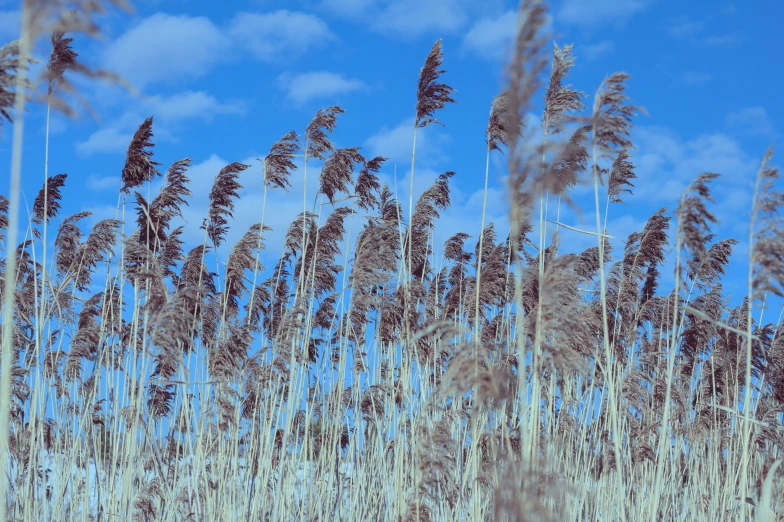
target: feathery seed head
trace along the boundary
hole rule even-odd
[[[421,70],[418,85],[415,127],[423,128],[432,123],[441,124],[434,117],[435,111],[444,107],[448,103],[456,103],[450,96],[454,89],[446,84],[438,83],[439,76],[447,71],[440,69],[443,60],[442,41],[438,40],[433,46]]]

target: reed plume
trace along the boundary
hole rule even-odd
[[[614,150],[630,150],[633,145],[630,138],[631,119],[638,114],[646,114],[643,108],[626,103],[630,100],[625,93],[626,83],[631,77],[625,73],[613,73],[604,80],[595,97],[593,109],[592,124],[594,143],[602,157],[607,157]]]
[[[501,145],[508,146],[509,140],[509,130],[506,126],[507,122],[506,112],[509,92],[502,92],[493,99],[486,131],[486,140],[487,146],[486,155],[485,180],[479,244],[477,246],[477,263],[476,282],[474,291],[476,295],[474,317],[479,317],[481,277],[483,247],[487,201],[487,195],[489,179],[489,170],[490,152],[495,151],[502,152]],[[477,320],[475,327],[475,339],[479,341],[479,321]]]
[[[485,134],[488,148],[491,151],[497,151],[503,153],[501,145],[508,146],[510,141],[519,137],[520,129],[519,127],[508,128],[509,118],[508,114],[510,93],[507,91],[503,91],[494,98],[491,104],[491,109]]]
[[[447,103],[456,103],[450,96],[455,90],[447,84],[439,83],[439,77],[447,71],[441,68],[443,61],[442,41],[438,40],[433,46],[425,61],[425,63],[421,69],[418,83],[415,125],[418,128],[423,128],[433,123],[441,124],[434,116],[435,111],[444,108]]]
[[[232,248],[227,261],[224,295],[226,312],[229,318],[234,317],[239,313],[239,301],[248,290],[245,280],[245,270],[254,269],[255,252],[263,247],[263,243],[259,243],[259,238],[263,231],[272,230],[268,227],[264,227],[260,224],[254,224]]]
[[[572,52],[573,44],[568,44],[562,48],[554,43],[554,55],[549,84],[543,96],[545,104],[542,119],[543,126],[546,133],[555,135],[563,131],[563,117],[569,113],[579,112],[585,107],[581,99],[586,96],[583,92],[572,89],[570,85],[564,85],[563,81],[569,73],[575,62]]]
[[[303,175],[304,180],[302,224],[301,229],[303,234],[302,239],[303,257],[308,244],[305,237],[307,208],[307,169],[308,159],[312,157],[324,161],[327,155],[335,150],[329,138],[330,134],[334,132],[337,124],[337,116],[345,112],[340,106],[331,106],[325,109],[319,109],[306,127],[305,140],[304,168]],[[306,276],[304,272],[299,272],[299,285],[305,285]],[[304,269],[306,264],[302,263],[300,268]]]
[[[443,61],[442,41],[438,39],[431,49],[421,69],[417,86],[417,99],[415,116],[409,192],[409,231],[407,235],[407,240],[410,245],[414,243],[413,231],[414,197],[413,193],[417,130],[433,123],[442,124],[434,117],[435,111],[445,107],[447,103],[456,103],[450,96],[455,90],[446,84],[439,83],[440,76],[447,71],[441,68]],[[409,275],[413,276],[413,268],[412,249],[408,248],[408,265]]]
[[[49,221],[57,215],[61,207],[60,204],[62,197],[60,190],[65,184],[67,173],[59,174],[47,179],[45,183],[45,187],[40,190],[34,201],[32,222],[36,224],[41,224],[44,220]]]
[[[434,225],[434,221],[440,217],[440,211],[446,210],[451,203],[450,199],[449,180],[454,176],[455,172],[449,171],[440,175],[431,187],[426,190],[418,199],[409,225],[409,231],[404,244],[404,250],[407,254],[408,261],[414,263],[410,265],[412,277],[421,278],[427,271],[427,257],[429,252],[428,237],[429,231]]]
[[[2,236],[2,231],[7,229],[9,224],[8,217],[8,212],[9,204],[8,200],[4,196],[0,195],[0,240],[2,240],[4,236]]]
[[[634,165],[629,160],[630,156],[627,150],[621,150],[613,162],[608,183],[608,201],[615,203],[624,203],[620,195],[624,193],[632,194],[631,190],[625,187],[634,187],[630,180],[637,177],[634,171]]]
[[[65,33],[59,32],[51,35],[51,43],[52,49],[49,60],[47,64],[47,94],[52,95],[66,80],[64,74],[65,72],[78,64],[77,60],[78,54],[72,49],[71,45],[74,39],[70,37],[65,37]]]
[[[359,148],[345,148],[334,151],[325,163],[321,171],[319,182],[319,189],[322,194],[326,195],[330,203],[334,203],[333,199],[336,193],[341,192],[348,192],[348,186],[352,179],[352,175],[356,165],[365,163],[365,159],[359,152]]]
[[[358,198],[356,205],[361,208],[367,211],[373,209],[379,205],[379,198],[373,193],[379,191],[380,185],[377,174],[388,158],[377,156],[370,160],[365,161],[361,170],[357,177],[354,189],[354,193]]]
[[[452,231],[441,248],[438,230],[456,195],[458,175],[448,170],[412,202],[407,220],[396,194],[382,181],[386,157],[364,158],[358,148],[332,145],[339,107],[320,110],[303,134],[285,133],[263,158],[261,217],[221,256],[241,194],[246,165],[234,163],[221,170],[212,186],[203,240],[191,245],[191,224],[181,222],[191,195],[188,158],[172,163],[156,194],[148,195],[142,185],[157,179],[151,124],[134,145],[139,168],[123,179],[121,196],[136,199],[129,233],[119,233],[120,219],[88,222],[89,212],[62,216],[73,187],[64,174],[49,177],[31,205],[27,227],[14,221],[12,198],[0,198],[0,234],[24,238],[1,238],[0,289],[13,299],[1,322],[7,431],[7,519],[29,520],[130,517],[140,520],[239,519],[552,520],[593,519],[731,520],[781,510],[776,459],[784,440],[778,425],[784,406],[782,318],[762,320],[782,292],[777,208],[783,200],[770,153],[764,157],[753,196],[748,295],[742,303],[732,303],[735,240],[719,236],[715,174],[705,174],[689,187],[674,215],[665,208],[652,212],[642,227],[622,239],[606,230],[611,203],[637,204],[646,194],[631,194],[643,155],[632,157],[631,109],[622,86],[600,88],[592,115],[580,117],[583,99],[565,80],[576,65],[569,46],[552,48],[543,2],[523,1],[509,84],[490,104],[485,133],[485,194],[489,194],[490,155],[500,151],[508,161],[509,223],[476,221],[477,230]],[[264,223],[268,190],[290,189],[298,157],[323,162],[316,202],[295,215],[272,262],[263,257],[269,238]],[[596,232],[555,221],[556,235],[531,241],[536,194],[550,192],[577,209],[572,190],[585,177],[593,177]],[[414,126],[432,123],[451,97],[435,74],[425,81],[436,100]],[[543,93],[546,134],[520,124]],[[594,234],[597,244],[573,253],[563,234]],[[58,228],[52,253],[41,255],[46,224]],[[672,253],[676,270],[674,286],[665,277]],[[427,63],[440,73],[440,46]],[[603,227],[599,198],[606,197]],[[282,211],[274,196],[272,213]]]
[[[713,173],[704,173],[694,180],[686,190],[676,211],[679,224],[678,234],[682,245],[692,254],[687,263],[690,270],[696,271],[706,256],[706,246],[710,232],[710,223],[717,223],[716,217],[707,209],[706,202],[714,202],[708,184],[720,175]]]
[[[289,179],[293,170],[296,169],[293,158],[299,150],[299,138],[295,131],[291,131],[283,136],[280,140],[274,143],[264,160],[264,165],[265,185],[272,187],[278,187],[286,190],[290,185]]]
[[[160,164],[152,159],[152,149],[155,145],[152,141],[153,135],[152,129],[153,117],[149,116],[137,129],[127,150],[125,164],[121,174],[122,184],[121,193],[130,195],[130,190],[152,180],[161,175],[156,167]]]
[[[324,160],[327,154],[332,152],[334,148],[329,138],[329,134],[333,132],[337,124],[337,116],[345,112],[340,106],[332,106],[325,109],[319,109],[306,128],[306,136],[305,134],[307,156],[316,158],[320,160]]]
[[[604,233],[600,217],[599,194],[599,184],[603,183],[601,170],[598,163],[600,158],[609,158],[613,151],[618,149],[625,150],[631,149],[633,145],[630,138],[631,122],[633,116],[645,111],[641,108],[627,103],[629,99],[625,92],[625,83],[630,77],[625,73],[613,73],[604,80],[595,94],[591,118],[592,138],[592,174],[594,189],[594,199],[596,218],[596,231],[599,250],[601,311],[601,322],[604,341],[604,354],[607,364],[611,364],[611,351],[606,298],[607,292],[604,265],[604,243],[600,235]],[[610,387],[612,433],[612,445],[615,461],[620,463],[620,441],[618,411],[615,401],[614,383]],[[623,467],[618,467],[615,474],[617,487],[623,483]],[[613,383],[614,376],[608,371],[608,382]],[[668,384],[667,389],[668,398],[672,387]],[[657,474],[661,471],[657,461]],[[621,516],[622,520],[626,518],[622,511]]]
[[[216,248],[222,244],[228,229],[228,222],[227,217],[231,217],[234,209],[234,200],[240,196],[238,190],[243,187],[237,180],[239,174],[251,166],[235,162],[222,168],[216,177],[209,196],[209,218],[206,226],[207,234]]]
[[[708,249],[706,254],[701,261],[697,258],[692,257],[687,264],[687,276],[699,290],[706,290],[710,289],[719,283],[721,277],[725,275],[726,268],[729,263],[733,247],[738,244],[737,240],[730,238],[712,244]],[[711,241],[714,235],[709,235]]]
[[[752,211],[749,242],[751,248],[748,277],[745,352],[745,389],[743,411],[750,415],[752,400],[751,395],[752,377],[758,378],[762,371],[763,353],[769,350],[770,342],[770,334],[761,338],[759,331],[753,331],[752,322],[752,306],[755,300],[765,301],[769,293],[779,297],[784,297],[784,228],[779,215],[784,204],[784,192],[776,190],[774,183],[779,177],[779,170],[769,165],[773,155],[773,149],[771,145],[764,155],[756,178]],[[741,459],[741,478],[739,492],[744,499],[747,494],[749,455],[744,453]],[[751,435],[751,422],[745,421],[743,427],[742,448],[747,449]],[[751,334],[756,333],[757,341]]]
[[[137,223],[139,234],[139,241],[152,251],[156,252],[166,243],[168,231],[172,219],[182,215],[181,210],[182,206],[188,204],[186,198],[192,195],[188,186],[190,180],[185,173],[191,162],[189,157],[172,164],[167,173],[165,183],[160,192],[148,205],[142,195],[137,192],[136,197],[138,207],[137,218]]]
[[[26,69],[28,66],[27,62],[23,61],[19,55],[19,42],[13,41],[0,47],[0,114],[8,123],[13,121],[11,110],[14,106],[16,96],[17,74],[20,69]]]
[[[784,298],[784,229],[779,214],[784,205],[784,192],[776,190],[775,182],[780,176],[778,169],[769,165],[773,155],[772,145],[766,152],[761,163],[757,176],[752,226],[759,224],[759,230],[751,230],[754,235],[751,262],[753,267],[752,282],[752,298],[759,299],[764,299],[764,295],[769,293]]]
[[[80,244],[80,240],[83,234],[81,230],[75,223],[92,215],[90,211],[86,211],[75,214],[64,219],[59,226],[58,233],[55,239],[55,247],[56,251],[55,258],[55,266],[61,275],[66,275],[73,261],[72,255],[76,251]]]
[[[546,191],[552,194],[558,195],[560,200],[567,204],[573,204],[567,191],[577,185],[581,174],[587,170],[589,155],[586,147],[587,135],[591,130],[591,126],[583,126],[574,131],[568,141],[557,153],[553,161],[548,167],[541,187]]]
[[[210,248],[209,246],[201,245],[194,248],[186,255],[181,267],[180,273],[177,279],[178,287],[180,289],[190,286],[197,287],[204,287],[210,295],[216,293],[216,288],[214,278],[217,274],[210,272],[204,263],[204,258],[205,254]]]
[[[117,232],[122,223],[118,220],[112,219],[105,219],[94,225],[85,242],[76,249],[76,255],[70,268],[76,275],[75,285],[78,290],[85,291],[89,286],[93,271],[101,261],[108,261],[113,252],[114,247],[117,241]]]

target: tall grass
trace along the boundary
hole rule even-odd
[[[784,202],[769,149],[760,166],[753,199],[747,299],[731,308],[721,285],[736,240],[715,238],[710,208],[713,173],[696,173],[671,219],[665,208],[655,213],[613,259],[607,217],[634,187],[633,117],[643,111],[626,97],[627,74],[610,74],[599,87],[587,115],[582,94],[562,82],[575,63],[569,44],[549,52],[545,5],[523,0],[507,88],[492,101],[485,136],[485,199],[478,229],[457,233],[435,254],[433,230],[450,201],[451,182],[462,174],[446,171],[414,201],[415,148],[412,157],[408,212],[379,175],[386,157],[365,158],[358,148],[335,149],[331,141],[342,107],[319,110],[302,134],[286,132],[256,167],[233,162],[216,173],[200,244],[186,245],[177,220],[190,197],[189,157],[173,163],[164,174],[154,156],[154,119],[142,122],[127,151],[116,217],[82,230],[87,213],[60,216],[62,198],[74,197],[64,173],[49,177],[48,134],[43,185],[26,224],[19,218],[19,187],[26,60],[38,35],[54,33],[46,96],[47,118],[57,90],[79,67],[65,32],[98,32],[88,16],[62,15],[59,4],[44,2],[50,16],[40,20],[33,2],[23,3],[23,44],[4,48],[0,74],[0,111],[15,124],[10,198],[0,197],[1,280],[4,293],[1,427],[5,474],[0,500],[9,520],[462,520],[773,520],[784,511],[780,472],[784,402],[784,343],[780,322],[762,323],[761,311],[769,296],[784,295],[784,230],[777,213]],[[273,267],[262,266],[269,190],[289,190],[296,159],[323,161],[315,201],[292,221]],[[440,81],[443,50],[439,40],[427,56],[419,77],[415,132],[433,122],[456,90]],[[508,158],[509,235],[503,238],[485,218],[490,153]],[[264,200],[257,222],[221,257],[241,187],[249,176],[263,176]],[[577,183],[592,184],[596,230],[561,222],[560,207]],[[594,236],[597,246],[572,254],[560,230]],[[669,244],[677,257],[674,288],[659,288]],[[539,93],[545,98],[542,129],[522,126]],[[47,248],[47,223],[58,224],[52,250]],[[351,245],[351,228],[362,228]],[[553,220],[550,197],[558,201]]]

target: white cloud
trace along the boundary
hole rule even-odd
[[[613,250],[610,260],[615,262],[621,257],[626,241],[631,233],[643,230],[647,217],[638,213],[629,213],[627,207],[616,205],[610,207],[607,228],[608,234],[613,237],[609,240]],[[558,227],[559,241],[564,253],[579,253],[589,248],[598,246],[596,236]],[[562,204],[561,209],[561,222],[577,229],[596,233],[595,209],[589,209],[579,217],[570,209]],[[538,223],[534,221],[534,230],[528,236],[538,244]],[[547,236],[551,238],[556,229],[556,225],[547,222],[546,226]],[[552,211],[554,201],[550,200],[550,211]],[[555,217],[555,212],[553,212],[553,220]]]
[[[76,143],[76,152],[82,156],[90,156],[95,154],[116,153],[122,152],[126,150],[134,132],[123,132],[114,127],[107,127],[99,130],[90,135],[86,141]]]
[[[212,67],[225,58],[230,48],[230,42],[220,29],[206,17],[176,16],[158,13],[149,17],[108,45],[102,54],[105,68],[119,73],[139,88],[158,82],[201,77],[208,73]]]
[[[478,2],[471,0],[322,0],[320,6],[334,15],[346,17],[362,22],[367,27],[378,33],[392,36],[415,37],[428,33],[436,33],[440,36],[457,33],[463,30],[471,21],[489,13],[493,15],[503,12],[505,2],[498,0],[485,0]]]
[[[244,104],[236,100],[221,102],[211,95],[203,91],[187,91],[170,96],[150,96],[144,99],[143,103],[154,116],[162,121],[167,122],[191,119],[211,120],[215,115],[241,114],[245,112]]]
[[[50,117],[49,126],[49,135],[52,136],[60,135],[66,131],[69,127],[69,119],[63,115],[53,112]],[[47,130],[45,121],[40,123],[37,129],[40,135],[45,135]]]
[[[116,190],[121,186],[121,179],[117,176],[109,176],[89,175],[87,181],[87,187],[91,190],[95,191]]]
[[[730,46],[740,41],[740,36],[736,34],[725,34],[721,35],[717,35],[709,36],[703,40],[705,44],[712,46]]]
[[[154,119],[153,129],[157,141],[175,141],[174,133],[182,122],[193,120],[210,121],[217,115],[244,115],[244,104],[235,100],[221,102],[204,91],[188,91],[168,96],[148,96],[134,101],[134,107],[115,118],[109,124],[94,132],[87,140],[77,143],[76,148],[77,153],[82,156],[122,152],[126,150],[131,138],[141,122],[151,114]]]
[[[257,59],[265,61],[286,61],[300,56],[313,47],[319,46],[336,38],[330,31],[326,23],[314,15],[284,10],[279,10],[271,13],[238,13],[231,22],[228,32],[237,45],[243,47]]]
[[[495,60],[506,58],[516,34],[518,15],[516,11],[510,10],[495,18],[483,18],[474,23],[463,38],[463,47],[487,59]]]
[[[759,106],[748,107],[736,112],[732,112],[727,115],[726,122],[728,126],[741,131],[764,136],[772,136],[774,132],[773,124],[764,108]]]
[[[318,165],[308,164],[307,187],[303,181],[301,157],[294,160],[297,167],[290,180],[292,187],[287,191],[276,189],[268,195],[264,223],[274,229],[265,234],[266,251],[261,255],[268,267],[279,258],[286,233],[291,223],[303,210],[303,189],[307,189],[308,211],[317,193],[320,172]],[[374,152],[388,157],[393,156],[381,141],[392,138],[399,142],[398,155],[403,157],[397,168],[397,184],[394,177],[395,158],[386,163],[379,175],[382,184],[387,183],[403,206],[404,217],[408,215],[410,158],[413,121],[407,121],[400,125],[400,131],[377,135],[366,142],[362,152],[367,157],[372,157]],[[192,166],[187,173],[190,178],[193,195],[183,213],[186,223],[185,238],[189,244],[201,243],[204,234],[198,228],[207,213],[209,192],[216,174],[229,162],[214,154],[205,160]],[[242,185],[225,245],[221,249],[230,248],[250,226],[260,221],[263,199],[260,167],[253,157],[238,160],[254,166],[240,174],[239,181]],[[454,178],[450,184],[453,206],[442,214],[435,233],[438,245],[460,229],[478,233],[478,223],[474,216],[476,208],[481,209],[481,199],[464,197],[459,188],[460,181]],[[422,154],[418,158],[414,186],[414,199],[431,186],[443,169],[432,168],[434,154],[443,156],[437,145],[447,136],[435,133],[430,127],[418,135],[418,147]],[[488,220],[498,220],[502,230],[506,230],[504,223],[506,195],[504,191],[491,188],[488,200]],[[349,247],[350,253],[355,245],[356,235],[361,231],[364,219],[354,216]],[[322,222],[332,207],[326,203],[322,209]],[[374,151],[370,144],[378,145],[380,149]],[[343,263],[340,255],[337,263]]]
[[[705,26],[704,22],[683,21],[677,23],[670,28],[670,33],[677,38],[691,38],[695,36],[703,30]]]
[[[413,143],[414,119],[410,118],[391,128],[385,127],[365,141],[364,148],[367,152],[366,157],[383,156],[391,159],[390,166],[397,161],[399,165],[398,172],[405,171],[410,165]],[[445,134],[438,128],[433,126],[417,130],[417,148],[416,165],[428,166],[444,161],[446,157],[441,146],[444,142],[449,140],[449,136]]]
[[[470,3],[466,0],[399,0],[387,3],[378,14],[372,17],[373,28],[380,33],[394,33],[412,37],[421,35],[427,32],[453,33],[464,27],[470,21],[469,12]]]
[[[206,198],[210,191],[213,182],[216,176],[222,168],[231,163],[214,153],[199,163],[193,163],[186,174],[191,181],[190,187],[195,199]]]
[[[597,26],[608,23],[623,23],[632,16],[644,10],[651,0],[564,0],[555,19],[574,25],[589,26]]]
[[[268,261],[276,259],[280,255],[286,232],[290,224],[303,209],[303,180],[301,158],[296,159],[297,168],[290,179],[291,187],[288,192],[277,188],[268,194],[264,220],[264,224],[273,228],[263,236],[268,249],[261,256]],[[189,185],[193,195],[188,201],[189,205],[182,208],[183,217],[176,219],[172,226],[184,225],[184,238],[187,245],[201,244],[204,232],[199,229],[204,218],[208,215],[209,195],[216,176],[219,170],[231,162],[216,154],[211,154],[208,158],[198,163],[194,163],[186,172],[191,181]],[[252,224],[260,222],[263,203],[263,191],[261,181],[261,167],[254,157],[241,159],[231,158],[253,166],[240,174],[238,180],[243,187],[239,192],[241,197],[235,201],[235,207],[226,239],[226,243],[220,249],[228,249],[245,233]],[[308,211],[317,192],[320,169],[309,166],[308,170],[307,189]],[[329,212],[329,206],[324,206],[324,212]]]
[[[140,90],[151,84],[193,79],[205,76],[219,63],[236,59],[240,53],[247,53],[261,61],[288,60],[299,57],[311,48],[335,39],[325,22],[314,15],[284,10],[279,10],[268,13],[244,12],[236,14],[226,27],[220,27],[206,17],[157,13],[144,19],[108,45],[102,54],[103,67],[119,73]],[[3,20],[0,14],[0,33]]]
[[[706,23],[703,21],[693,21],[681,19],[669,27],[669,32],[673,37],[689,41],[692,44],[701,44],[711,46],[730,46],[736,43],[741,39],[739,33],[731,33],[708,35],[704,35],[706,31]]]
[[[718,34],[706,34],[708,27],[704,20],[696,21],[680,18],[668,28],[670,33],[673,37],[688,41],[690,44],[705,45],[716,47],[726,47],[731,46],[737,43],[741,40],[741,35],[737,32]],[[725,11],[723,14],[733,14]],[[709,20],[714,17],[708,17]]]
[[[584,56],[589,61],[594,61],[607,54],[612,52],[615,48],[615,46],[613,42],[609,40],[605,40],[595,43],[581,46],[576,49],[575,54],[577,57]]]
[[[745,189],[753,181],[757,160],[748,157],[734,138],[724,134],[704,134],[687,141],[682,139],[671,131],[656,127],[639,127],[634,131],[639,153],[633,154],[632,161],[637,167],[635,171],[639,177],[634,182],[634,196],[628,199],[638,202],[670,202],[674,205],[687,185],[703,172],[714,172],[720,174],[720,178],[712,183],[712,190],[718,204],[722,205],[727,196],[736,191]]]
[[[360,16],[366,12],[376,3],[375,0],[323,0],[322,6],[328,10],[338,15],[352,17]]]
[[[339,95],[366,89],[365,83],[353,78],[347,78],[340,74],[324,71],[314,71],[300,74],[284,74],[279,77],[279,84],[286,91],[288,99],[299,105],[306,103],[314,99],[323,98],[333,98]]]
[[[101,220],[118,218],[117,206],[106,203],[94,203],[92,204],[83,206],[81,210],[93,213],[80,222],[91,228]],[[119,255],[119,244],[115,248],[115,255]],[[93,284],[98,285],[97,281]]]

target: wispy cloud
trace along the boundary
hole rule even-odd
[[[182,218],[174,219],[173,226],[185,225],[184,238],[187,242],[200,244],[203,239],[203,231],[199,230],[200,223],[208,214],[210,193],[216,176],[223,167],[233,161],[252,165],[251,168],[241,173],[238,180],[242,187],[239,191],[241,197],[235,201],[235,209],[231,220],[225,248],[229,248],[255,223],[260,222],[263,203],[262,177],[259,164],[254,157],[224,159],[221,155],[213,153],[201,160],[197,160],[186,172],[191,181],[189,185],[192,193],[188,206],[182,209]],[[320,170],[309,165],[306,185],[302,174],[300,157],[296,159],[297,168],[291,178],[291,186],[289,191],[277,190],[268,197],[264,223],[273,229],[264,235],[265,243],[271,251],[262,253],[262,257],[275,257],[279,254],[289,225],[303,209],[302,204],[303,189],[307,188],[308,201],[312,201],[313,196],[317,193]]]
[[[360,80],[353,78],[348,78],[340,74],[326,71],[313,71],[299,74],[282,74],[278,80],[279,84],[286,93],[287,98],[295,104],[300,106],[312,100],[322,98],[333,98],[337,96],[366,89],[366,85]]]
[[[377,4],[376,0],[322,0],[322,7],[331,12],[338,15],[352,17],[357,17],[363,15]]]
[[[739,34],[735,33],[730,33],[726,34],[706,36],[703,40],[705,44],[712,46],[730,46],[735,44],[739,42],[741,38]]]
[[[484,58],[494,60],[506,58],[516,33],[518,15],[516,11],[510,10],[497,17],[483,17],[473,24],[463,38],[463,48]]]
[[[691,38],[695,37],[702,32],[705,26],[705,23],[701,21],[679,21],[670,27],[670,31],[671,35],[677,38]]]
[[[391,36],[411,38],[430,33],[442,35],[458,33],[470,24],[472,20],[494,12],[501,12],[502,1],[494,0],[485,0],[478,2],[471,0],[322,0],[321,7],[334,15],[346,17],[362,23],[375,32]]]
[[[245,113],[245,104],[239,100],[231,100],[224,102],[219,101],[213,96],[204,91],[186,91],[169,96],[150,96],[143,99],[142,103],[145,109],[163,122],[169,122],[193,119],[198,119],[207,121],[211,120],[217,115],[239,115]]]
[[[367,156],[381,156],[388,157],[393,162],[399,162],[402,166],[411,161],[414,121],[412,117],[393,127],[384,127],[365,141],[364,146],[369,152]],[[417,164],[425,167],[432,166],[447,159],[446,155],[443,149],[443,144],[449,141],[450,137],[434,125],[417,131]]]
[[[337,38],[323,20],[311,14],[281,10],[268,13],[238,13],[231,22],[228,33],[238,46],[246,50],[257,59],[264,61],[286,61],[301,56],[311,48],[320,46]]]
[[[206,75],[219,63],[233,60],[245,53],[260,61],[288,61],[299,57],[312,48],[336,39],[324,21],[312,14],[282,10],[264,13],[246,12],[237,13],[226,27],[218,26],[207,17],[158,13],[146,18],[110,43],[102,53],[103,66],[120,74],[141,89],[151,84],[197,79]],[[0,31],[2,31],[2,17],[0,17]]]
[[[119,176],[108,176],[90,175],[87,179],[87,188],[94,191],[118,190],[121,185],[121,180]]]
[[[771,137],[774,133],[774,126],[766,110],[760,106],[753,106],[729,113],[726,118],[727,125],[735,132],[742,132],[757,135]]]
[[[123,152],[128,146],[133,135],[133,132],[122,131],[115,127],[105,127],[93,133],[84,141],[78,142],[75,147],[78,154],[82,156],[91,156],[97,154],[106,154]]]
[[[615,50],[615,45],[613,41],[609,40],[604,40],[591,44],[583,45],[575,48],[575,54],[577,57],[584,56],[589,61],[593,61],[597,60],[603,56],[612,52]]]
[[[736,44],[740,41],[740,37],[739,33],[712,34],[705,34],[708,29],[708,24],[703,20],[696,21],[681,18],[671,24],[667,29],[672,37],[689,42],[692,44],[714,46],[728,46]]]
[[[204,76],[219,62],[225,58],[231,46],[231,42],[221,29],[206,17],[176,16],[158,13],[147,18],[109,44],[103,52],[103,65],[108,69],[119,73],[140,89],[152,83],[198,78]]]
[[[621,24],[636,14],[645,10],[652,0],[594,0],[590,1],[580,0],[565,0],[561,3],[561,7],[556,16],[556,20],[562,21],[569,24],[590,27],[594,27],[609,23]]]
[[[428,32],[453,33],[464,27],[471,20],[469,15],[473,2],[466,0],[397,0],[387,2],[372,19],[372,26],[377,32],[396,34],[411,37],[418,36]]]
[[[633,156],[632,161],[637,167],[638,178],[635,182],[634,197],[639,201],[655,202],[676,201],[685,187],[702,172],[715,172],[721,175],[715,185],[727,187],[721,194],[728,195],[732,192],[746,187],[752,180],[755,170],[756,161],[745,153],[736,139],[726,134],[718,133],[700,135],[690,140],[684,140],[673,131],[658,127],[638,127],[635,132],[639,153]],[[716,191],[717,201],[720,205],[725,196],[720,197]]]
[[[142,121],[149,116],[153,116],[155,120],[155,134],[157,140],[174,141],[174,134],[181,124],[188,121],[197,120],[208,122],[213,120],[216,116],[229,115],[242,115],[245,111],[245,104],[239,100],[219,101],[213,96],[203,91],[186,91],[167,96],[147,96],[133,101],[133,107],[113,119],[105,126],[91,134],[87,139],[76,144],[76,152],[83,157],[99,154],[107,154],[121,152],[126,149],[135,130]]]

